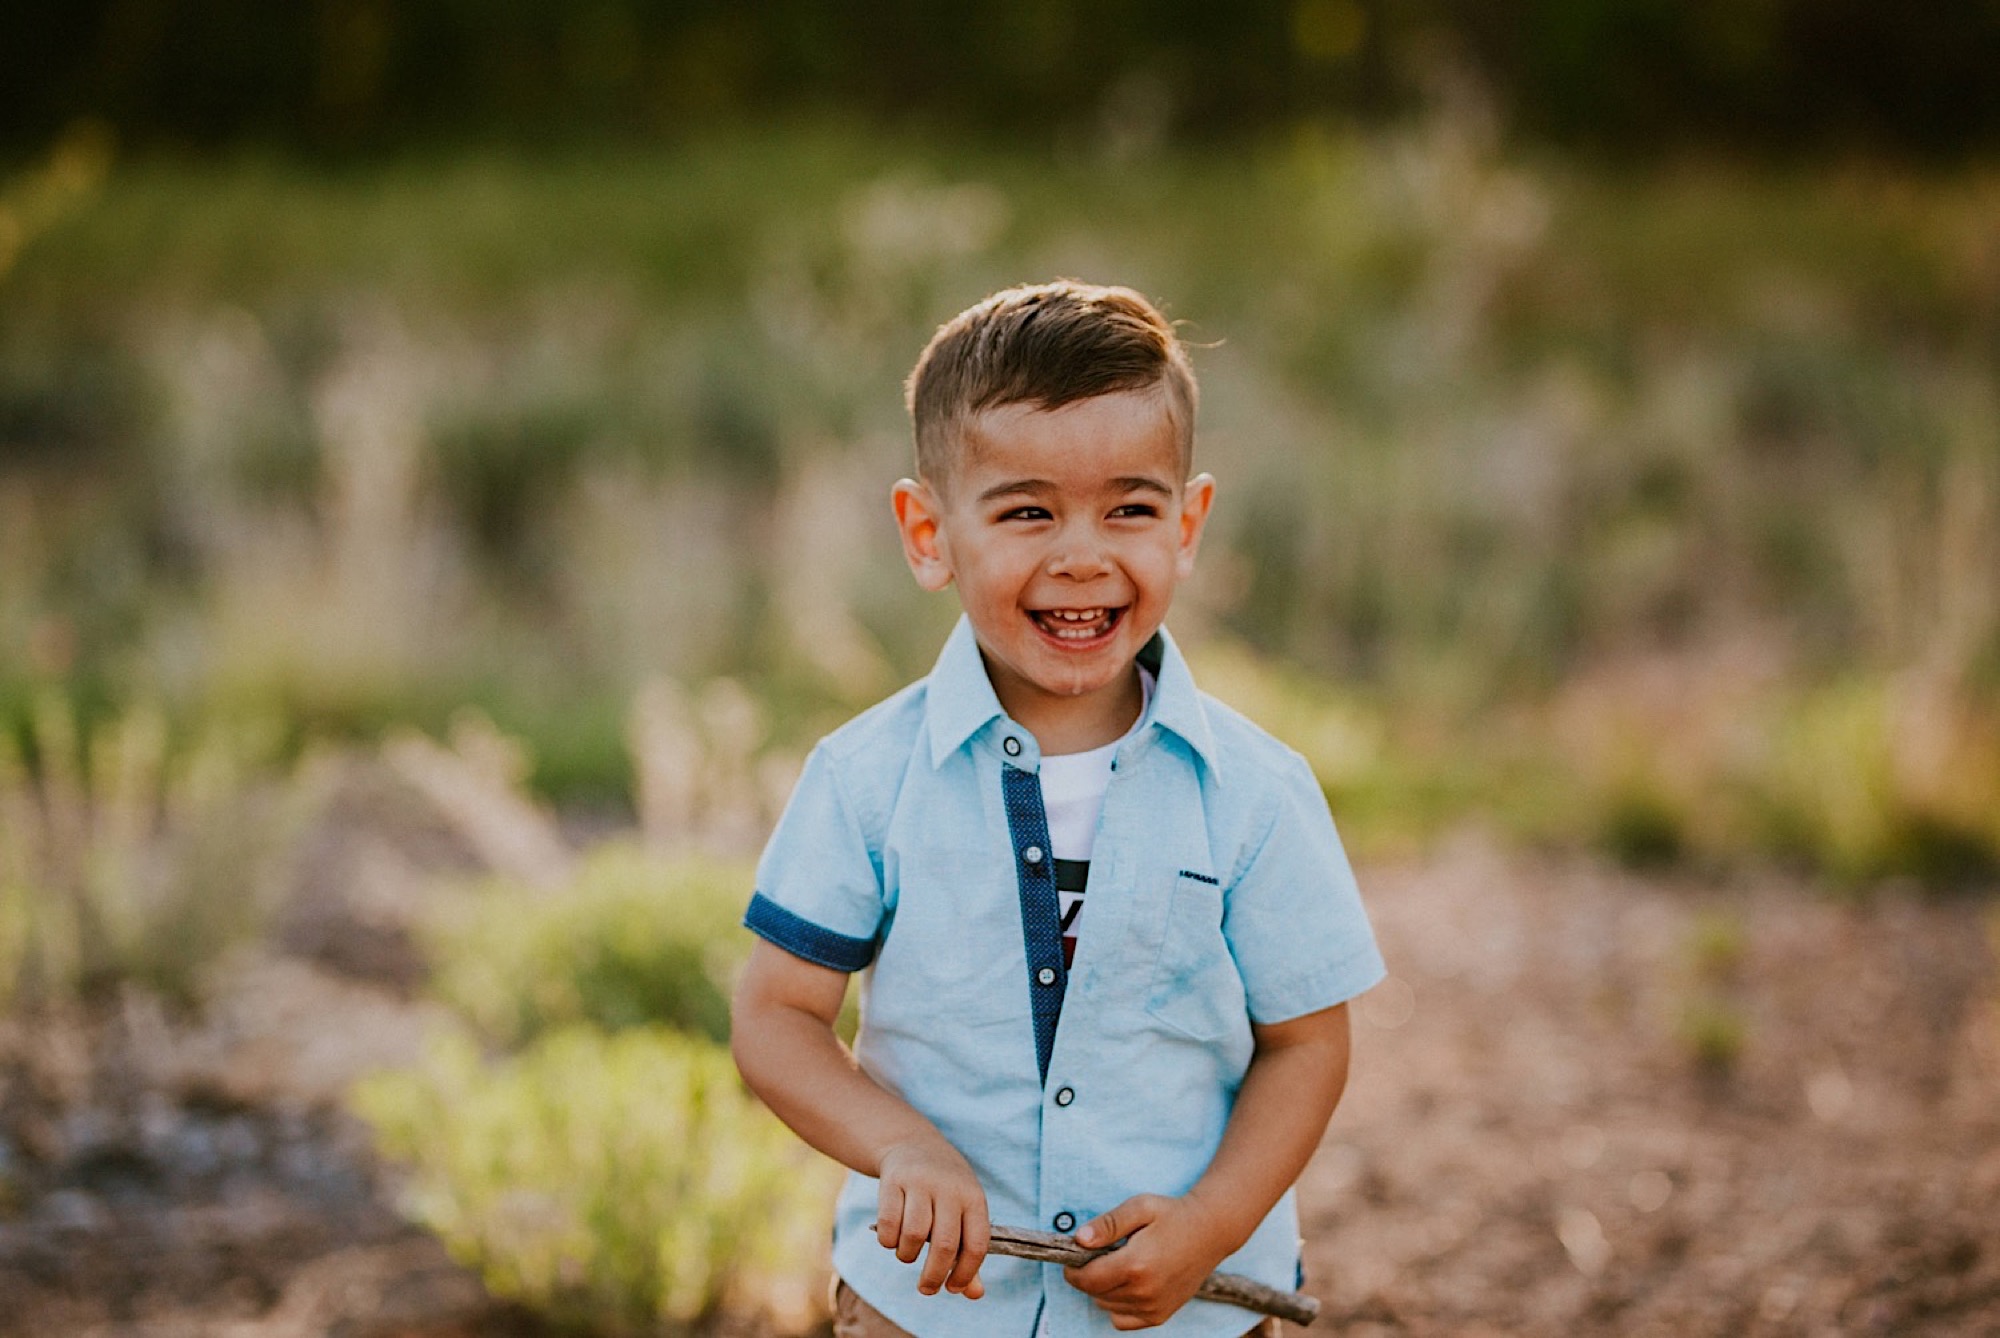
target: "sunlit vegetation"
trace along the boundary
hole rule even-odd
[[[170,721],[275,719],[284,747],[409,723],[435,732],[467,701],[533,745],[537,787],[564,805],[619,810],[636,786],[623,734],[643,683],[731,678],[754,704],[751,789],[765,798],[816,733],[926,668],[952,612],[902,574],[882,498],[908,460],[898,383],[933,323],[1004,282],[1070,272],[1134,282],[1187,322],[1205,389],[1201,461],[1223,484],[1203,571],[1175,614],[1184,641],[1226,669],[1214,681],[1312,753],[1357,850],[1408,850],[1471,815],[1535,841],[1592,845],[1636,866],[1785,860],[1859,887],[1888,876],[1976,882],[2000,865],[2000,359],[2000,278],[1990,228],[2000,183],[1980,172],[1589,173],[1502,154],[1475,112],[1364,136],[1306,129],[1228,155],[1073,143],[1057,155],[953,150],[824,128],[718,136],[672,150],[439,157],[317,173],[271,160],[114,163],[63,192],[0,280],[0,639],[0,713],[20,727],[39,693],[97,705],[156,700]]]
[[[492,1040],[512,1047],[557,1027],[584,1023],[609,1032],[639,1026],[672,1026],[718,1042],[728,1035],[728,990],[750,942],[738,929],[751,880],[749,867],[694,857],[665,860],[630,845],[609,845],[592,852],[569,884],[552,890],[504,882],[469,887],[440,898],[431,911],[427,941],[436,964],[434,991]]]
[[[725,1307],[794,1322],[812,1307],[810,1288],[823,1271],[834,1168],[807,1150],[743,1089],[724,1046],[661,1026],[606,1034],[585,1026],[553,1030],[516,1055],[490,1063],[465,1036],[442,1036],[421,1069],[371,1077],[354,1098],[385,1152],[412,1165],[404,1203],[499,1295],[520,1301],[565,1327],[600,1334],[681,1332]]]

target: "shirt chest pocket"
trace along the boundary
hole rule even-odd
[[[1216,1041],[1248,1025],[1243,986],[1223,932],[1224,900],[1221,887],[1210,877],[1185,869],[1175,876],[1166,911],[1162,941],[1149,985],[1146,1010],[1151,1017],[1175,1031],[1201,1041]]]

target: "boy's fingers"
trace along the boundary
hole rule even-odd
[[[965,1213],[963,1224],[963,1235],[960,1241],[957,1260],[946,1283],[949,1289],[970,1295],[984,1258],[990,1246],[990,1226],[983,1205],[976,1205]]]
[[[918,1258],[931,1231],[933,1211],[931,1202],[925,1196],[905,1199],[900,1234],[895,1245],[896,1255],[902,1263],[912,1263]]]
[[[1165,1201],[1156,1195],[1142,1194],[1129,1199],[1087,1223],[1075,1232],[1074,1239],[1085,1248],[1098,1248],[1108,1246],[1149,1224],[1160,1215]]]
[[[1123,1288],[1115,1288],[1107,1293],[1091,1295],[1092,1302],[1111,1319],[1114,1325],[1121,1329],[1133,1329],[1154,1326],[1171,1317],[1173,1311],[1163,1309],[1150,1300],[1131,1295]]]
[[[904,1192],[898,1187],[884,1182],[880,1188],[878,1196],[878,1216],[876,1227],[879,1243],[885,1248],[895,1249],[900,1237],[903,1212]]]
[[[1131,1282],[1127,1263],[1112,1255],[1079,1267],[1065,1267],[1064,1272],[1066,1281],[1075,1289],[1091,1296],[1101,1304],[1117,1301],[1121,1290]]]
[[[929,1236],[929,1247],[919,1279],[919,1291],[925,1295],[934,1295],[950,1276],[958,1259],[959,1247],[957,1224],[947,1215],[937,1220]]]

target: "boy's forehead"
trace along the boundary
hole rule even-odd
[[[1157,388],[1103,394],[1048,409],[1027,400],[996,405],[968,414],[959,429],[958,465],[989,472],[1048,463],[1052,451],[1080,465],[1117,456],[1129,465],[1134,455],[1155,457],[1152,463],[1176,485],[1180,482],[1182,447],[1168,396]]]

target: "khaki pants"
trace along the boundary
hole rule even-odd
[[[835,1278],[833,1332],[836,1338],[913,1338],[909,1334],[882,1315],[837,1278]],[[1246,1331],[1244,1338],[1280,1338],[1282,1330],[1278,1320],[1272,1317]]]

